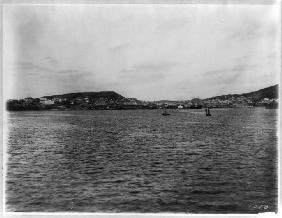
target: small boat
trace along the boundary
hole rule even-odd
[[[165,109],[163,113],[162,114],[163,116],[167,116],[171,114],[167,113],[167,110],[165,106]]]

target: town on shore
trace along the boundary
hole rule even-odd
[[[6,104],[6,109],[9,111],[38,110],[111,110],[134,109],[160,109],[165,107],[171,109],[187,109],[214,108],[247,107],[265,106],[274,105],[274,107],[278,106],[278,85],[275,85],[253,92],[241,94],[223,95],[205,99],[195,98],[190,100],[176,101],[167,100],[155,101],[142,101],[135,98],[127,98],[122,96],[115,92],[110,91],[94,92],[85,92],[73,93],[58,95],[46,96],[38,98],[27,97],[27,98],[17,100],[13,99],[8,100]]]

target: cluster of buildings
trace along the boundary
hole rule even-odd
[[[240,95],[236,96],[227,96],[215,98],[207,99],[203,100],[203,106],[206,107],[215,108],[234,107],[248,107],[261,106],[265,106],[274,102],[277,102],[278,104],[278,99],[271,98],[273,99],[265,98],[258,100],[253,98]]]
[[[244,96],[232,96],[228,97],[227,96],[223,97],[217,98],[206,99],[202,102],[205,106],[206,107],[214,108],[231,107],[252,107],[254,106],[254,102],[250,99]]]
[[[6,105],[8,110],[34,110],[47,109],[51,109],[54,104],[54,101],[51,100],[46,98],[34,98],[28,97],[23,99],[17,100],[11,99],[7,101],[7,105]]]
[[[201,99],[197,98],[193,98],[192,100],[180,101],[168,101],[164,100],[160,101],[155,101],[154,104],[156,104],[157,108],[161,108],[165,107],[173,109],[192,109],[194,108],[199,109],[203,107],[203,101]]]
[[[84,109],[89,110],[102,109],[100,110],[113,109],[160,109],[164,107],[174,109],[199,109],[204,107],[207,108],[239,107],[265,106],[274,103],[278,104],[278,100],[274,99],[264,98],[259,101],[255,101],[245,96],[239,95],[225,95],[227,96],[213,97],[215,98],[203,99],[195,98],[190,100],[184,101],[141,101],[135,98],[114,98],[104,97],[92,98],[87,96],[70,98],[64,97],[51,97],[33,98],[29,97],[24,99],[16,100],[9,100],[7,103],[7,110],[39,110],[43,109],[72,110],[80,110]]]
[[[273,104],[273,103],[278,104],[278,99],[272,98],[264,98],[259,100],[241,95],[226,95],[228,96],[223,96],[205,99],[193,98],[195,99],[184,101],[173,101],[175,102],[169,101],[165,102],[165,101],[158,102],[156,103],[159,108],[163,106],[164,102],[169,108],[187,109],[196,108],[236,108],[261,106],[265,106]]]
[[[258,102],[258,105],[266,105],[274,103],[277,103],[278,105],[278,99],[270,98],[265,98]]]
[[[23,110],[58,109],[64,110],[73,109],[87,109],[91,110],[96,109],[154,109],[158,106],[149,102],[144,102],[140,101],[135,98],[128,98],[114,99],[101,97],[97,98],[83,97],[67,98],[63,97],[45,98],[46,97],[38,98],[34,98],[28,97],[28,98],[17,100],[8,100],[7,105],[7,110]]]

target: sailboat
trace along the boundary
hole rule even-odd
[[[210,109],[208,108],[205,109],[206,115],[207,116],[211,116],[210,111]]]
[[[163,116],[167,116],[171,114],[167,113],[167,108],[165,106],[164,111],[162,114]]]

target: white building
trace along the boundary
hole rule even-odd
[[[179,104],[178,109],[183,109],[183,107],[184,106],[180,105]]]
[[[55,102],[46,98],[40,98],[40,103],[44,105],[53,105],[54,103]]]

